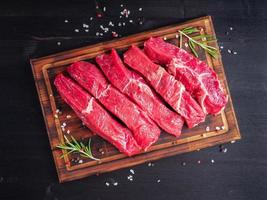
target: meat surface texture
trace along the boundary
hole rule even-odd
[[[124,55],[124,62],[134,69],[141,73],[148,80],[151,85],[163,98],[168,104],[184,118],[189,128],[191,128],[197,125],[205,120],[205,115],[201,108],[198,104],[185,89],[185,87],[171,75],[167,73],[165,69],[158,65],[153,63],[138,47],[132,46]]]
[[[87,62],[80,61],[74,63],[67,69],[70,75],[83,87],[97,99],[98,99],[103,106],[108,110],[124,122],[129,129],[133,132],[133,135],[138,144],[142,149],[147,150],[152,144],[156,142],[160,134],[160,130],[156,124],[149,118],[147,114],[143,111],[134,103],[130,99],[120,92],[110,84],[107,81],[103,74],[96,66],[92,64]]]
[[[181,134],[181,130],[184,122],[182,118],[175,112],[166,107],[164,104],[150,87],[141,76],[132,70],[126,68],[116,51],[113,48],[110,54],[103,54],[96,57],[96,61],[110,82],[119,90],[126,95],[143,109],[162,129],[171,134],[178,136]]]
[[[74,82],[69,78],[65,77],[62,73],[56,76],[54,83],[56,87],[58,92],[62,98],[74,111],[77,115],[83,122],[86,126],[98,135],[106,140],[112,144],[122,152],[129,156],[139,153],[141,149],[135,140],[130,130],[122,125],[118,122],[97,102],[95,98],[90,95]]]
[[[151,60],[159,64],[166,66],[169,73],[175,76],[177,80],[181,81],[192,96],[196,98],[203,110],[207,114],[217,114],[223,110],[227,102],[228,98],[222,87],[214,70],[211,68],[204,62],[198,59],[184,50],[177,47],[176,46],[166,42],[160,38],[151,38],[145,42],[144,47],[145,52]]]

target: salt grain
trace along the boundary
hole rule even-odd
[[[209,132],[210,131],[210,127],[208,125],[206,128],[206,132]]]
[[[71,118],[71,115],[67,115],[66,118],[69,119]]]
[[[108,188],[110,184],[107,182],[105,183]]]
[[[56,113],[60,113],[60,110],[58,109],[56,109]]]
[[[225,153],[227,153],[228,149],[227,148],[223,148],[222,152]]]
[[[186,162],[182,162],[182,166],[186,166]]]
[[[90,17],[90,21],[94,20],[93,19],[93,17]]]
[[[232,52],[229,48],[227,51],[230,55]]]
[[[66,124],[64,121],[62,125],[63,126],[64,126],[65,128]]]
[[[149,168],[152,164],[153,163],[148,163]]]
[[[70,130],[67,130],[67,134],[70,134]]]
[[[78,32],[79,32],[79,29],[76,29],[73,31]]]
[[[99,36],[99,32],[96,32],[96,36]]]
[[[125,5],[121,4],[120,7],[123,7]]]
[[[162,38],[165,40],[167,40],[167,37]]]
[[[57,42],[57,45],[60,46],[61,44],[61,42]]]
[[[188,43],[185,43],[184,46],[187,47],[188,47]]]
[[[135,174],[135,171],[132,169],[130,169],[130,172],[133,174]]]
[[[220,127],[216,126],[215,128],[218,132],[220,129]]]
[[[124,26],[127,24],[124,22],[121,24]]]
[[[121,26],[121,22],[120,23],[119,21],[118,26]]]
[[[85,32],[89,32],[89,29],[85,29]]]
[[[129,20],[130,23],[133,23],[133,20]]]
[[[160,183],[162,181],[159,179],[158,178],[157,183]]]
[[[237,55],[237,52],[235,51],[232,53],[235,55]]]
[[[224,130],[226,128],[223,126],[221,126],[221,129]]]
[[[108,25],[114,27],[114,25],[112,21],[110,21]]]
[[[215,163],[215,162],[212,158],[211,163]]]
[[[63,22],[67,23],[70,21],[66,20]]]
[[[103,12],[107,11],[106,10],[106,7],[103,7]]]
[[[232,144],[236,142],[234,139],[233,141],[231,141]]]
[[[141,11],[144,9],[140,7],[138,10]]]
[[[56,114],[53,116],[57,119],[58,119],[58,115]]]
[[[224,49],[224,46],[220,46],[220,49]]]
[[[175,38],[179,38],[179,35],[177,34],[176,33]]]
[[[81,164],[83,163],[83,160],[79,160],[78,163]]]
[[[233,29],[233,27],[228,28],[232,31]]]
[[[199,160],[196,162],[199,164],[202,162]]]
[[[118,182],[114,182],[113,185],[116,186],[118,185]]]

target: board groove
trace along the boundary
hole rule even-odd
[[[82,126],[81,122],[74,113],[61,99],[58,95],[53,85],[55,75],[65,70],[68,65],[79,60],[90,60],[99,54],[108,51],[113,47],[121,53],[128,47],[133,44],[141,46],[145,40],[152,36],[166,37],[173,42],[177,42],[175,38],[177,31],[189,26],[195,26],[203,28],[202,32],[215,35],[211,17],[207,16],[189,21],[179,25],[173,25],[142,33],[115,40],[88,46],[36,59],[31,59],[31,64],[33,73],[46,126],[50,144],[57,170],[58,177],[60,182],[69,181],[88,176],[93,174],[102,173],[158,159],[177,154],[191,151],[239,139],[241,138],[230,95],[220,55],[217,59],[213,59],[205,52],[199,52],[209,65],[214,68],[224,88],[229,96],[229,101],[222,113],[216,116],[208,116],[206,121],[197,127],[190,129],[184,128],[180,138],[176,138],[165,133],[162,133],[158,142],[151,147],[148,151],[130,158],[120,153],[112,146]],[[93,142],[93,154],[101,158],[101,162],[85,159],[83,163],[72,163],[73,156],[64,156],[64,159],[59,159],[63,152],[55,147],[63,141],[63,135],[67,133],[61,130],[61,125],[63,122],[67,122],[67,126],[71,131],[75,138],[84,139],[92,138]],[[57,118],[54,117],[59,106],[63,107],[62,114]],[[224,126],[223,130],[215,131],[216,126]],[[212,128],[208,133],[204,128],[208,126]],[[72,115],[72,119],[67,120],[65,115]],[[104,151],[103,156],[99,151],[100,148]],[[218,44],[214,41],[214,46],[218,48]]]

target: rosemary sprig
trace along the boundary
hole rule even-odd
[[[83,144],[82,142],[78,142],[72,135],[71,137],[72,141],[70,141],[64,134],[65,143],[63,144],[58,145],[57,148],[59,148],[68,152],[64,154],[60,157],[62,158],[62,157],[71,153],[78,153],[83,157],[89,158],[95,160],[101,160],[97,158],[96,158],[92,155],[91,148],[91,139],[89,139],[88,144],[88,145]]]
[[[189,34],[195,33],[199,33],[200,32],[199,29],[198,29],[194,27],[188,27],[182,30],[179,30],[180,38],[180,48],[182,48],[183,36],[189,39],[188,40],[189,47],[194,55],[198,58],[198,54],[196,50],[196,46],[198,46],[202,48],[210,55],[214,58],[218,57],[217,56],[217,52],[218,50],[214,47],[211,46],[206,43],[208,43],[216,41],[212,35],[208,35],[206,34],[194,36],[190,37]]]

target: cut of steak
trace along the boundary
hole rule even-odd
[[[172,76],[168,73],[161,66],[154,64],[137,46],[132,46],[124,55],[124,62],[134,69],[138,71],[145,76],[152,86],[174,110],[178,112],[185,120],[189,128],[191,128],[197,125],[205,120],[205,115],[201,108],[188,92],[186,92],[184,86]]]
[[[167,66],[167,71],[171,74],[175,76],[177,80],[181,81],[185,86],[188,91],[197,99],[203,110],[207,114],[216,114],[220,112],[225,106],[227,102],[227,96],[222,87],[214,70],[211,68],[204,62],[198,59],[184,50],[177,47],[176,46],[166,42],[160,38],[151,38],[145,42],[144,48],[145,52],[151,60],[157,63]]]
[[[119,90],[130,98],[144,110],[162,129],[171,134],[178,136],[181,134],[181,131],[184,121],[179,115],[165,106],[164,104],[150,87],[141,76],[132,70],[126,68],[116,51],[113,48],[110,54],[103,54],[96,57],[96,61],[110,82]]]
[[[66,77],[62,74],[58,74],[54,82],[58,92],[62,98],[74,111],[77,115],[83,122],[86,126],[98,135],[106,140],[112,144],[122,152],[129,156],[139,153],[141,149],[135,140],[130,130],[125,127],[115,120],[95,99],[69,78]]]
[[[149,118],[147,114],[143,111],[134,103],[110,84],[106,80],[103,74],[96,66],[92,64],[87,62],[81,61],[74,63],[67,69],[70,75],[82,86],[101,102],[102,105],[125,123],[128,128],[132,131],[135,139],[139,145],[146,151],[152,144],[156,142],[160,134],[160,130],[154,122]]]

